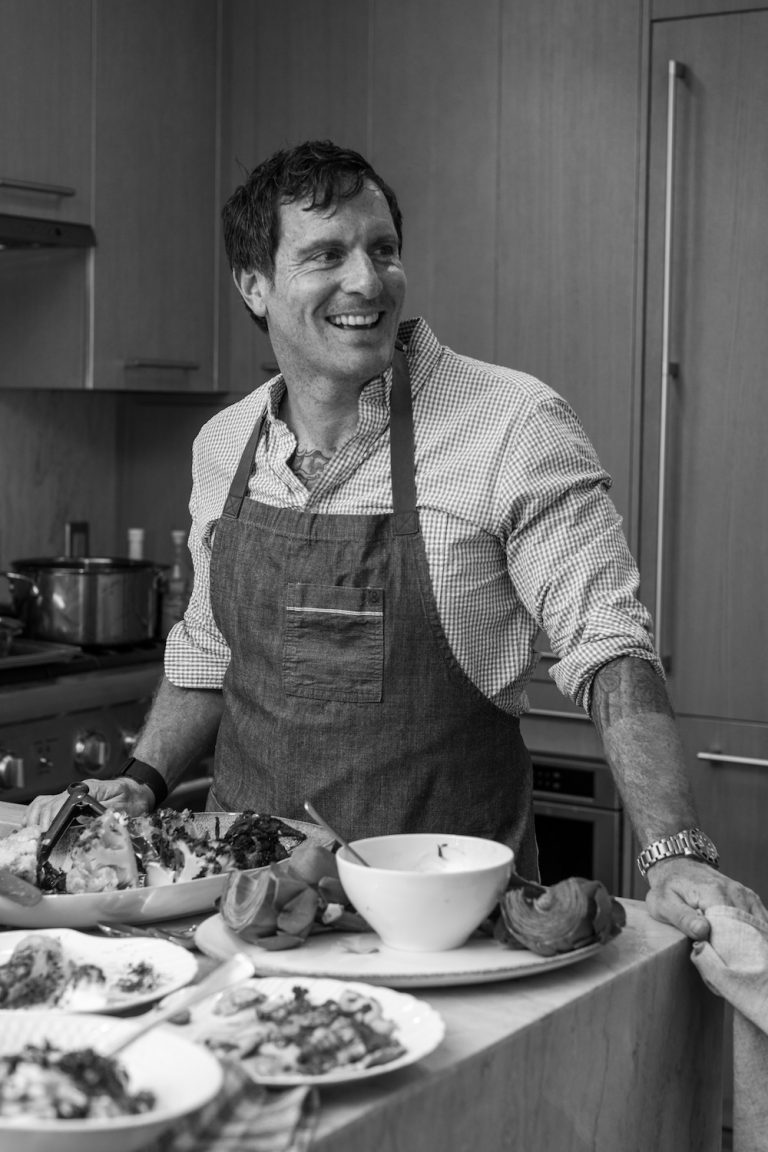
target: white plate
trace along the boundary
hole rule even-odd
[[[442,952],[422,953],[400,951],[387,948],[376,934],[325,933],[311,936],[301,947],[282,951],[269,951],[247,943],[229,928],[218,914],[205,920],[195,932],[195,944],[206,955],[223,960],[241,950],[254,962],[258,974],[311,975],[347,980],[359,980],[392,988],[447,986],[482,983],[541,974],[576,963],[593,955],[603,947],[598,943],[551,957],[544,957],[526,950],[511,949],[488,937],[474,937],[460,948]],[[376,951],[360,951],[374,947]]]
[[[161,886],[124,889],[111,892],[73,895],[69,894],[44,895],[38,905],[21,906],[0,895],[0,925],[17,928],[61,927],[80,928],[93,927],[100,922],[126,922],[136,924],[200,914],[212,910],[223,890],[228,874],[224,873],[187,882]],[[333,840],[316,824],[286,819],[285,823],[303,832],[318,844],[328,846]],[[218,820],[223,831],[236,819],[238,814],[224,813],[195,813],[195,825],[201,828]],[[56,862],[57,847],[51,862]]]
[[[90,936],[73,929],[38,929],[33,934],[52,937],[60,941],[66,958],[76,963],[97,965],[104,973],[106,981],[103,992],[99,989],[96,994],[104,1003],[83,1000],[81,1004],[66,1005],[60,1009],[47,1005],[48,1010],[108,1013],[137,1008],[151,1003],[190,983],[197,975],[198,964],[192,953],[174,944],[150,938],[107,939]],[[131,976],[131,969],[140,964],[151,966],[153,974],[152,986],[127,992],[119,984]],[[26,931],[0,932],[0,964],[7,963],[15,947],[33,933]],[[44,1005],[30,1005],[29,1008],[9,1009],[13,1011],[40,1010]]]
[[[118,1059],[128,1073],[130,1091],[151,1090],[156,1096],[156,1105],[150,1111],[133,1116],[105,1119],[55,1121],[36,1119],[27,1115],[14,1118],[0,1118],[0,1152],[106,1152],[133,1152],[144,1149],[183,1117],[205,1106],[220,1092],[223,1080],[221,1065],[210,1052],[180,1036],[176,1031],[160,1026],[123,1050]],[[19,1052],[25,1044],[49,1042],[57,1048],[75,1050],[92,1047],[100,1051],[136,1028],[132,1021],[98,1015],[72,1015],[41,1012],[4,1012],[0,1037],[0,1054]]]
[[[253,1077],[259,1084],[272,1087],[284,1087],[300,1085],[324,1085],[357,1082],[405,1067],[423,1058],[435,1049],[444,1037],[445,1027],[441,1016],[428,1004],[408,994],[381,987],[373,988],[364,984],[327,979],[284,977],[273,977],[243,982],[243,987],[256,987],[268,996],[278,996],[290,1001],[294,987],[300,986],[306,990],[312,1001],[321,1003],[329,999],[337,1000],[343,991],[351,990],[378,1001],[385,1017],[396,1025],[396,1037],[406,1050],[403,1055],[384,1064],[357,1068],[347,1065],[320,1075],[281,1073],[269,1076],[257,1075]],[[231,1016],[216,1015],[214,1008],[222,994],[190,1008],[190,1022],[183,1025],[171,1025],[180,1035],[205,1044],[207,1039],[230,1040],[235,1043],[246,1022],[253,1018],[254,1010],[247,1008]],[[164,1004],[172,1004],[178,993],[168,997]],[[247,1070],[247,1056],[243,1062]]]

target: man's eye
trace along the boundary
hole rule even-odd
[[[397,246],[393,243],[387,243],[379,246],[376,250],[376,254],[381,258],[388,259],[397,258],[398,254]]]
[[[334,249],[327,249],[321,251],[316,254],[316,260],[322,264],[328,264],[335,263],[340,257],[339,251]]]

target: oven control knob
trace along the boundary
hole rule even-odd
[[[109,761],[110,751],[109,743],[105,737],[97,732],[88,732],[76,736],[74,747],[74,759],[76,766],[82,770],[89,771],[101,769],[105,767]]]
[[[122,744],[123,752],[130,755],[138,741],[139,734],[138,730],[132,729],[120,729],[120,735]]]
[[[0,750],[0,788],[10,789],[15,788],[20,788],[24,786],[24,762],[22,757]]]

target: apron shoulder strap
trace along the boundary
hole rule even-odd
[[[413,534],[419,532],[419,521],[416,506],[415,467],[415,449],[410,376],[407,361],[402,345],[398,342],[395,349],[393,364],[393,375],[390,408],[390,449],[394,528],[396,535]]]
[[[238,519],[247,492],[250,475],[258,444],[261,437],[265,421],[265,412],[260,417],[256,422],[245,448],[242,454],[223,508],[222,515],[234,519]]]

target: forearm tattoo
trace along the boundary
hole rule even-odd
[[[311,489],[317,482],[323,469],[331,458],[331,453],[324,453],[318,449],[312,449],[300,444],[289,461],[289,465],[294,473],[300,479],[307,489]]]
[[[618,721],[646,713],[654,713],[674,716],[663,681],[651,664],[643,659],[628,657],[623,657],[608,663],[599,670],[594,679],[591,706],[591,717],[601,736]]]

